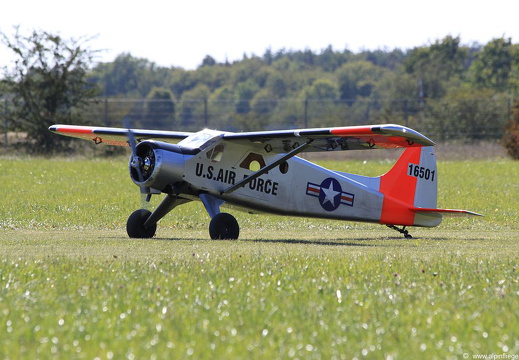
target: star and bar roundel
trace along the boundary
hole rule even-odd
[[[353,206],[354,200],[354,194],[343,192],[340,184],[335,178],[327,178],[319,184],[315,184],[308,181],[307,185],[306,194],[312,196],[319,198],[319,202],[323,209],[327,211],[335,211],[341,204],[349,206]]]

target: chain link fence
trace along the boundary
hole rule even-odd
[[[476,140],[494,140],[502,138],[509,117],[512,101],[508,98],[478,98],[448,99],[435,101],[403,100],[319,100],[301,99],[239,100],[215,101],[208,99],[183,99],[179,102],[163,100],[129,99],[107,99],[93,99],[81,112],[84,124],[103,126],[144,128],[165,130],[196,131],[206,127],[226,131],[245,131],[361,125],[370,124],[393,123],[411,127],[437,142],[442,141],[459,140],[468,142]],[[16,120],[8,119],[8,101],[0,101],[0,117],[4,135],[0,141],[9,143],[8,134],[24,130],[17,126]]]

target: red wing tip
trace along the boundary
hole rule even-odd
[[[49,131],[58,132],[79,133],[92,133],[95,128],[94,127],[86,126],[66,125],[53,125],[49,127]]]
[[[53,132],[57,132],[65,125],[53,125],[49,127],[48,130],[52,131]]]

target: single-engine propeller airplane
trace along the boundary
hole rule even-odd
[[[205,129],[195,133],[183,132],[66,125],[52,125],[49,130],[58,134],[90,140],[97,144],[130,146],[132,151],[129,162],[130,176],[148,202],[153,194],[165,194],[164,198],[153,212],[143,208],[132,213],[127,222],[127,232],[130,238],[151,238],[156,234],[157,222],[176,207],[191,201],[201,200],[210,217],[209,231],[211,239],[238,239],[240,226],[234,216],[220,211],[220,207],[230,205],[250,213],[272,213],[282,215],[368,222],[384,224],[410,238],[407,226],[434,227],[441,223],[443,216],[454,215],[480,215],[469,211],[436,208],[438,175],[433,141],[416,131],[399,125],[375,125],[234,133]],[[393,166],[384,176],[369,177],[326,169],[295,155],[304,152],[376,149],[379,148],[406,148]]]

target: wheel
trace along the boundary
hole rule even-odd
[[[145,209],[139,209],[132,213],[129,217],[127,221],[126,229],[128,234],[130,238],[152,238],[155,234],[157,226],[156,223],[148,227],[144,227],[144,224],[151,214],[151,212]]]
[[[210,223],[209,230],[210,235],[211,239],[215,240],[220,239],[230,239],[234,240],[239,238],[239,226],[237,220],[231,215],[227,213],[220,213],[213,217]]]

